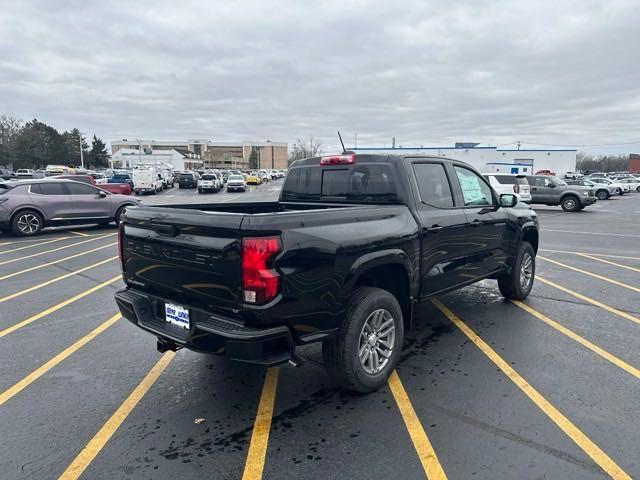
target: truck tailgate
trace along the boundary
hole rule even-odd
[[[241,285],[240,226],[245,215],[176,208],[152,207],[139,207],[126,210],[122,244],[124,277],[134,288],[172,300],[177,304],[191,305],[219,311],[239,308]]]

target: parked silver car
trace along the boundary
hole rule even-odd
[[[0,231],[10,231],[19,236],[28,236],[35,235],[48,226],[83,224],[106,224],[112,222],[119,223],[120,218],[126,207],[140,205],[140,200],[127,195],[113,194],[88,184],[70,180],[54,179],[39,179],[0,183]]]

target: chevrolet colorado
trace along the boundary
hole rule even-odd
[[[384,384],[399,359],[405,329],[412,326],[414,306],[425,299],[486,279],[496,279],[501,293],[507,298],[524,299],[532,288],[538,244],[538,221],[535,213],[511,194],[497,195],[480,173],[460,161],[431,157],[357,154],[348,153],[293,162],[277,202],[128,207],[119,228],[119,249],[125,287],[114,295],[123,317],[156,336],[159,351],[182,348],[225,355],[233,359],[265,365],[300,362],[296,347],[313,342],[323,342],[323,356],[329,375],[345,388],[368,393]]]

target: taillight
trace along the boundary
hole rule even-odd
[[[120,221],[118,225],[118,253],[121,270],[124,272],[123,254],[123,250],[124,228],[124,221]]]
[[[517,183],[513,185],[513,189],[514,193],[518,194],[520,192],[520,188],[519,183],[518,185]]]
[[[341,155],[337,155],[321,157],[320,165],[334,165],[351,164],[355,164],[355,154],[345,154]]]
[[[264,303],[276,297],[279,290],[279,274],[273,269],[268,266],[269,261],[278,253],[282,250],[281,243],[279,237],[259,237],[255,238],[243,238],[242,243],[242,279],[243,299],[245,303],[259,304]]]

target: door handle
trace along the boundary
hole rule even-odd
[[[477,227],[484,223],[477,219],[476,219],[469,223],[471,227]]]
[[[432,226],[427,228],[426,231],[432,233],[437,233],[443,229],[443,227],[436,224]]]

